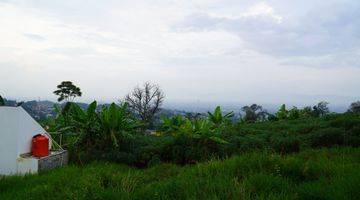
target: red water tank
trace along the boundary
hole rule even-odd
[[[38,134],[38,135],[33,136],[32,141],[32,155],[36,157],[44,157],[49,155],[49,138],[42,134]]]

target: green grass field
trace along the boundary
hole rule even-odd
[[[0,179],[0,200],[13,199],[358,199],[360,195],[360,148],[341,147],[337,148],[313,150],[306,150],[299,153],[282,156],[278,154],[263,152],[248,153],[223,160],[214,160],[195,165],[181,166],[169,164],[162,164],[146,169],[137,169],[122,165],[102,163],[93,163],[84,167],[70,166],[38,175],[29,175],[22,177],[8,177]]]

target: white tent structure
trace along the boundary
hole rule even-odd
[[[49,137],[50,145],[49,145],[51,149],[51,138],[41,126],[21,107],[14,107],[0,106],[0,175],[22,174],[29,173],[37,173],[39,170],[39,161],[43,158],[36,158],[31,156],[31,145],[32,137],[38,134],[45,134]]]

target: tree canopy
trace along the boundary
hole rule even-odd
[[[356,101],[356,102],[351,103],[350,108],[349,106],[348,112],[359,113],[360,113],[360,101]]]
[[[313,106],[313,114],[316,118],[317,117],[323,116],[329,113],[330,112],[328,106],[329,103],[324,101],[322,101],[317,104],[318,105]]]
[[[253,122],[260,121],[265,119],[267,114],[266,110],[263,110],[262,106],[255,104],[251,104],[253,105],[247,106],[242,107],[242,111],[245,112],[244,121],[249,122]]]
[[[56,87],[59,88],[55,91],[54,92],[55,95],[59,96],[58,99],[59,102],[63,101],[70,102],[74,100],[74,98],[75,98],[82,95],[82,93],[79,87],[75,86],[71,81],[64,81],[59,85]]]
[[[0,106],[4,106],[5,105],[5,101],[0,94]]]

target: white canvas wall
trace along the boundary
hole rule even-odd
[[[8,107],[0,107],[0,174],[8,174],[16,172],[17,168],[17,161],[16,161],[18,153],[17,148],[17,139],[18,127],[16,122],[18,117],[18,112],[14,108]]]
[[[33,136],[39,134],[43,134],[46,132],[23,108],[19,107],[18,108],[18,119],[19,123],[18,125],[17,144],[18,147],[17,150],[18,155],[31,152],[31,141]]]
[[[33,172],[33,171],[37,170],[37,165],[34,164],[34,161],[24,161],[18,158],[22,154],[31,152],[31,141],[33,136],[40,133],[45,133],[45,131],[25,110],[21,107],[0,107],[0,174],[12,174],[24,172],[29,171]]]

